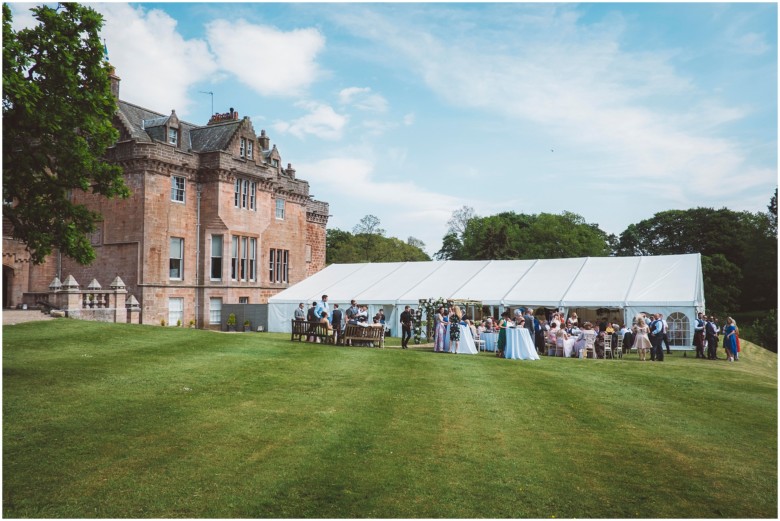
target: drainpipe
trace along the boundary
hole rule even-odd
[[[195,283],[195,314],[196,328],[200,326],[199,308],[200,294],[200,272],[199,268],[200,252],[200,243],[201,239],[200,234],[201,185],[200,182],[197,185],[197,198],[196,221],[196,260]]]

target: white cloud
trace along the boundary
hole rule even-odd
[[[262,95],[291,96],[299,96],[320,74],[319,68],[315,60],[319,52],[324,48],[325,39],[316,28],[301,29],[285,32],[269,26],[253,25],[244,20],[215,20],[206,26],[209,44],[216,55],[220,67],[232,73],[243,83]]]
[[[339,114],[329,105],[310,101],[296,102],[296,106],[309,111],[308,113],[290,122],[278,121],[273,124],[273,128],[282,134],[291,134],[303,140],[306,135],[312,135],[327,140],[337,140],[341,138],[343,130],[348,120],[346,116]]]
[[[591,185],[630,175],[640,187],[646,182],[650,187],[660,184],[669,186],[660,196],[693,206],[702,204],[702,197],[713,196],[733,179],[747,179],[733,188],[738,193],[777,176],[769,169],[753,169],[742,145],[736,140],[714,135],[715,127],[744,118],[748,113],[744,108],[727,106],[704,92],[691,78],[674,66],[675,50],[628,51],[621,46],[621,34],[627,29],[625,21],[617,15],[598,25],[585,25],[571,8],[540,10],[517,20],[506,19],[503,26],[493,26],[486,41],[479,32],[467,30],[466,20],[456,19],[463,14],[441,15],[447,23],[422,25],[414,18],[384,17],[379,9],[362,10],[355,16],[339,16],[340,23],[383,47],[383,54],[396,56],[394,63],[404,63],[443,99],[458,108],[478,109],[512,118],[551,136],[557,143],[581,154],[610,158],[614,162],[632,165],[629,170],[608,173],[596,172],[588,179]],[[760,50],[758,35],[745,34],[742,43]],[[445,31],[446,27],[459,27],[454,18],[463,26],[462,32]]]
[[[196,39],[184,39],[177,30],[177,22],[163,11],[155,9],[147,10],[142,7],[132,7],[127,4],[112,3],[92,5],[106,18],[102,33],[106,40],[110,59],[122,81],[120,88],[120,98],[164,112],[175,109],[181,118],[185,116],[193,102],[187,94],[189,88],[216,70],[216,65],[205,41]]]
[[[360,110],[366,111],[383,113],[388,110],[388,102],[383,96],[373,93],[371,89],[367,87],[349,87],[340,91],[339,96],[339,100],[342,105],[351,105]]]
[[[403,116],[403,124],[406,126],[410,126],[414,124],[415,122],[416,117],[414,113],[409,113]]]
[[[768,44],[764,35],[753,32],[749,32],[734,39],[735,46],[738,51],[746,54],[755,55],[760,55],[765,53],[770,50],[770,46]]]
[[[33,14],[30,9],[39,5],[50,5],[55,8],[57,4],[15,3],[10,1],[9,6],[12,13],[12,28],[16,31],[26,28],[30,28],[38,24],[38,22],[33,16]]]

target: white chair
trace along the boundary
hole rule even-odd
[[[604,356],[605,360],[608,356],[614,359],[614,354],[612,348],[612,335],[608,333],[605,333],[604,340]]]
[[[481,339],[478,330],[472,324],[469,328],[471,333],[474,340],[474,344],[478,351],[484,351],[486,345],[485,341]]]
[[[582,359],[587,359],[589,353],[591,353],[593,358],[596,359],[595,346],[595,339],[596,339],[595,335],[588,335],[585,339],[586,342],[583,348],[581,348]]]
[[[616,353],[621,360],[623,356],[623,338],[619,333],[618,335],[617,342],[616,351],[617,352],[613,353],[613,358]]]

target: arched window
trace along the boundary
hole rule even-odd
[[[676,312],[669,315],[667,319],[668,327],[668,336],[670,345],[677,346],[691,346],[692,344],[689,319],[684,313]]]

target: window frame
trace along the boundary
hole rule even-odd
[[[178,146],[178,129],[174,127],[168,127],[167,138],[167,143],[176,146]]]
[[[184,238],[176,237],[170,237],[169,244],[169,280],[180,281],[184,280]],[[174,257],[174,241],[178,241],[179,257]],[[178,277],[173,276],[173,270],[178,269]],[[174,262],[178,261],[178,267],[174,269]]]
[[[278,220],[285,220],[286,206],[285,199],[281,198],[276,198],[275,209],[275,218]]]
[[[231,280],[235,281],[238,280],[238,245],[239,237],[236,235],[231,235]]]
[[[221,234],[211,234],[211,256],[210,279],[212,281],[221,281],[223,276],[223,266],[224,244],[224,236]],[[215,255],[215,245],[219,243],[219,250],[218,255]],[[218,274],[218,277],[215,277],[215,270]]]
[[[186,203],[186,178],[183,176],[171,175],[171,201],[177,203],[183,204]],[[180,180],[181,186],[177,186]]]
[[[246,138],[242,137],[240,139],[239,153],[239,157],[244,158],[246,153],[246,142],[247,142]]]
[[[220,297],[211,297],[209,300],[209,325],[221,325],[221,314],[223,299]],[[214,303],[218,301],[219,305],[218,308],[215,308]],[[215,322],[215,311],[219,313]]]
[[[250,236],[249,241],[249,280],[253,282],[257,279],[256,267],[257,247],[257,239]]]
[[[178,320],[183,325],[184,315],[184,297],[168,297],[168,326],[176,326]],[[181,308],[177,310],[173,309],[171,303],[177,302],[180,307]]]

